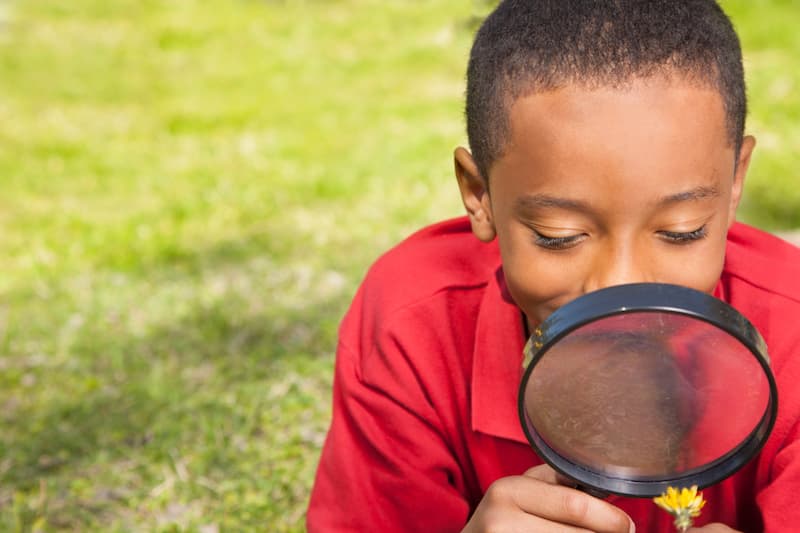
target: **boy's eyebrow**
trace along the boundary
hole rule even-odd
[[[514,209],[517,213],[524,214],[544,208],[557,208],[576,211],[586,212],[590,212],[591,208],[588,203],[578,200],[552,196],[544,194],[533,194],[520,197],[515,201]]]
[[[687,201],[694,201],[718,197],[720,194],[719,188],[712,186],[699,186],[692,189],[664,197],[658,203],[658,205],[664,205]]]
[[[592,211],[591,206],[586,202],[579,200],[553,196],[545,194],[533,194],[520,197],[515,201],[514,210],[518,213],[523,215],[543,208],[557,208],[588,213]],[[687,201],[695,201],[718,197],[720,193],[719,188],[712,186],[699,186],[688,190],[666,196],[658,201],[657,205],[662,206]]]

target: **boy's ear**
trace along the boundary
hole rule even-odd
[[[736,219],[736,212],[741,199],[745,179],[751,159],[752,153],[755,147],[756,141],[753,136],[748,135],[743,138],[737,162],[729,209],[728,225],[729,229]]]
[[[454,153],[455,172],[463,202],[470,221],[472,230],[476,237],[485,243],[493,240],[496,234],[492,214],[487,181],[480,174],[471,153],[463,147],[457,147]]]

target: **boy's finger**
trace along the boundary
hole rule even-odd
[[[551,484],[574,488],[577,486],[577,483],[571,479],[554,470],[553,468],[546,464],[542,464],[527,470],[523,475],[529,477]]]
[[[553,522],[579,527],[600,533],[627,533],[635,531],[635,527],[630,517],[620,509],[604,501],[569,487],[559,485],[555,471],[537,468],[527,471],[524,476],[517,477],[518,483],[514,488],[513,495],[516,505],[525,512]],[[541,490],[539,483],[548,483],[547,490]]]

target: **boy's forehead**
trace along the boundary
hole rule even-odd
[[[625,112],[627,107],[635,110],[643,126],[652,127],[648,122],[654,116],[661,115],[662,120],[670,118],[658,112],[673,105],[705,110],[695,119],[705,121],[716,130],[720,125],[724,134],[726,117],[723,97],[714,85],[700,80],[677,76],[658,75],[644,78],[635,78],[614,84],[571,83],[547,90],[531,90],[516,98],[511,98],[508,108],[509,122],[514,123],[534,111],[540,111],[540,120],[559,112],[559,120],[566,118],[592,119],[610,111],[616,116],[634,118],[635,114]],[[676,116],[673,121],[680,121],[686,117]],[[623,107],[612,107],[616,102]],[[598,103],[608,104],[598,108]]]
[[[685,174],[690,178],[697,175],[724,172],[734,164],[733,147],[727,134],[725,109],[721,94],[713,87],[666,78],[648,78],[634,80],[618,87],[569,85],[548,91],[536,92],[517,98],[509,108],[509,135],[505,148],[496,162],[491,173],[504,168],[519,172],[532,167],[541,175],[561,175],[579,172],[604,174],[639,172],[643,176],[661,177],[671,173]],[[679,181],[680,175],[671,178]]]
[[[640,138],[676,139],[697,136],[707,143],[730,145],[726,128],[724,103],[720,94],[714,88],[694,83],[680,83],[670,79],[648,79],[635,80],[618,87],[609,86],[587,87],[580,85],[567,85],[551,90],[532,93],[515,99],[509,109],[510,140],[515,143],[535,141],[557,144],[566,140],[601,141],[605,144],[625,146]]]

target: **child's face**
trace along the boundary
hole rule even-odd
[[[572,87],[521,97],[510,109],[511,133],[503,154],[491,167],[488,191],[466,149],[456,149],[456,168],[462,195],[477,236],[484,240],[498,238],[508,290],[532,323],[539,323],[557,308],[582,294],[608,286],[634,282],[668,282],[711,293],[718,281],[723,265],[727,230],[733,222],[754,140],[745,137],[737,167],[733,148],[728,141],[722,98],[716,91],[674,79],[652,78],[635,81],[625,89],[601,88],[593,90]]]

